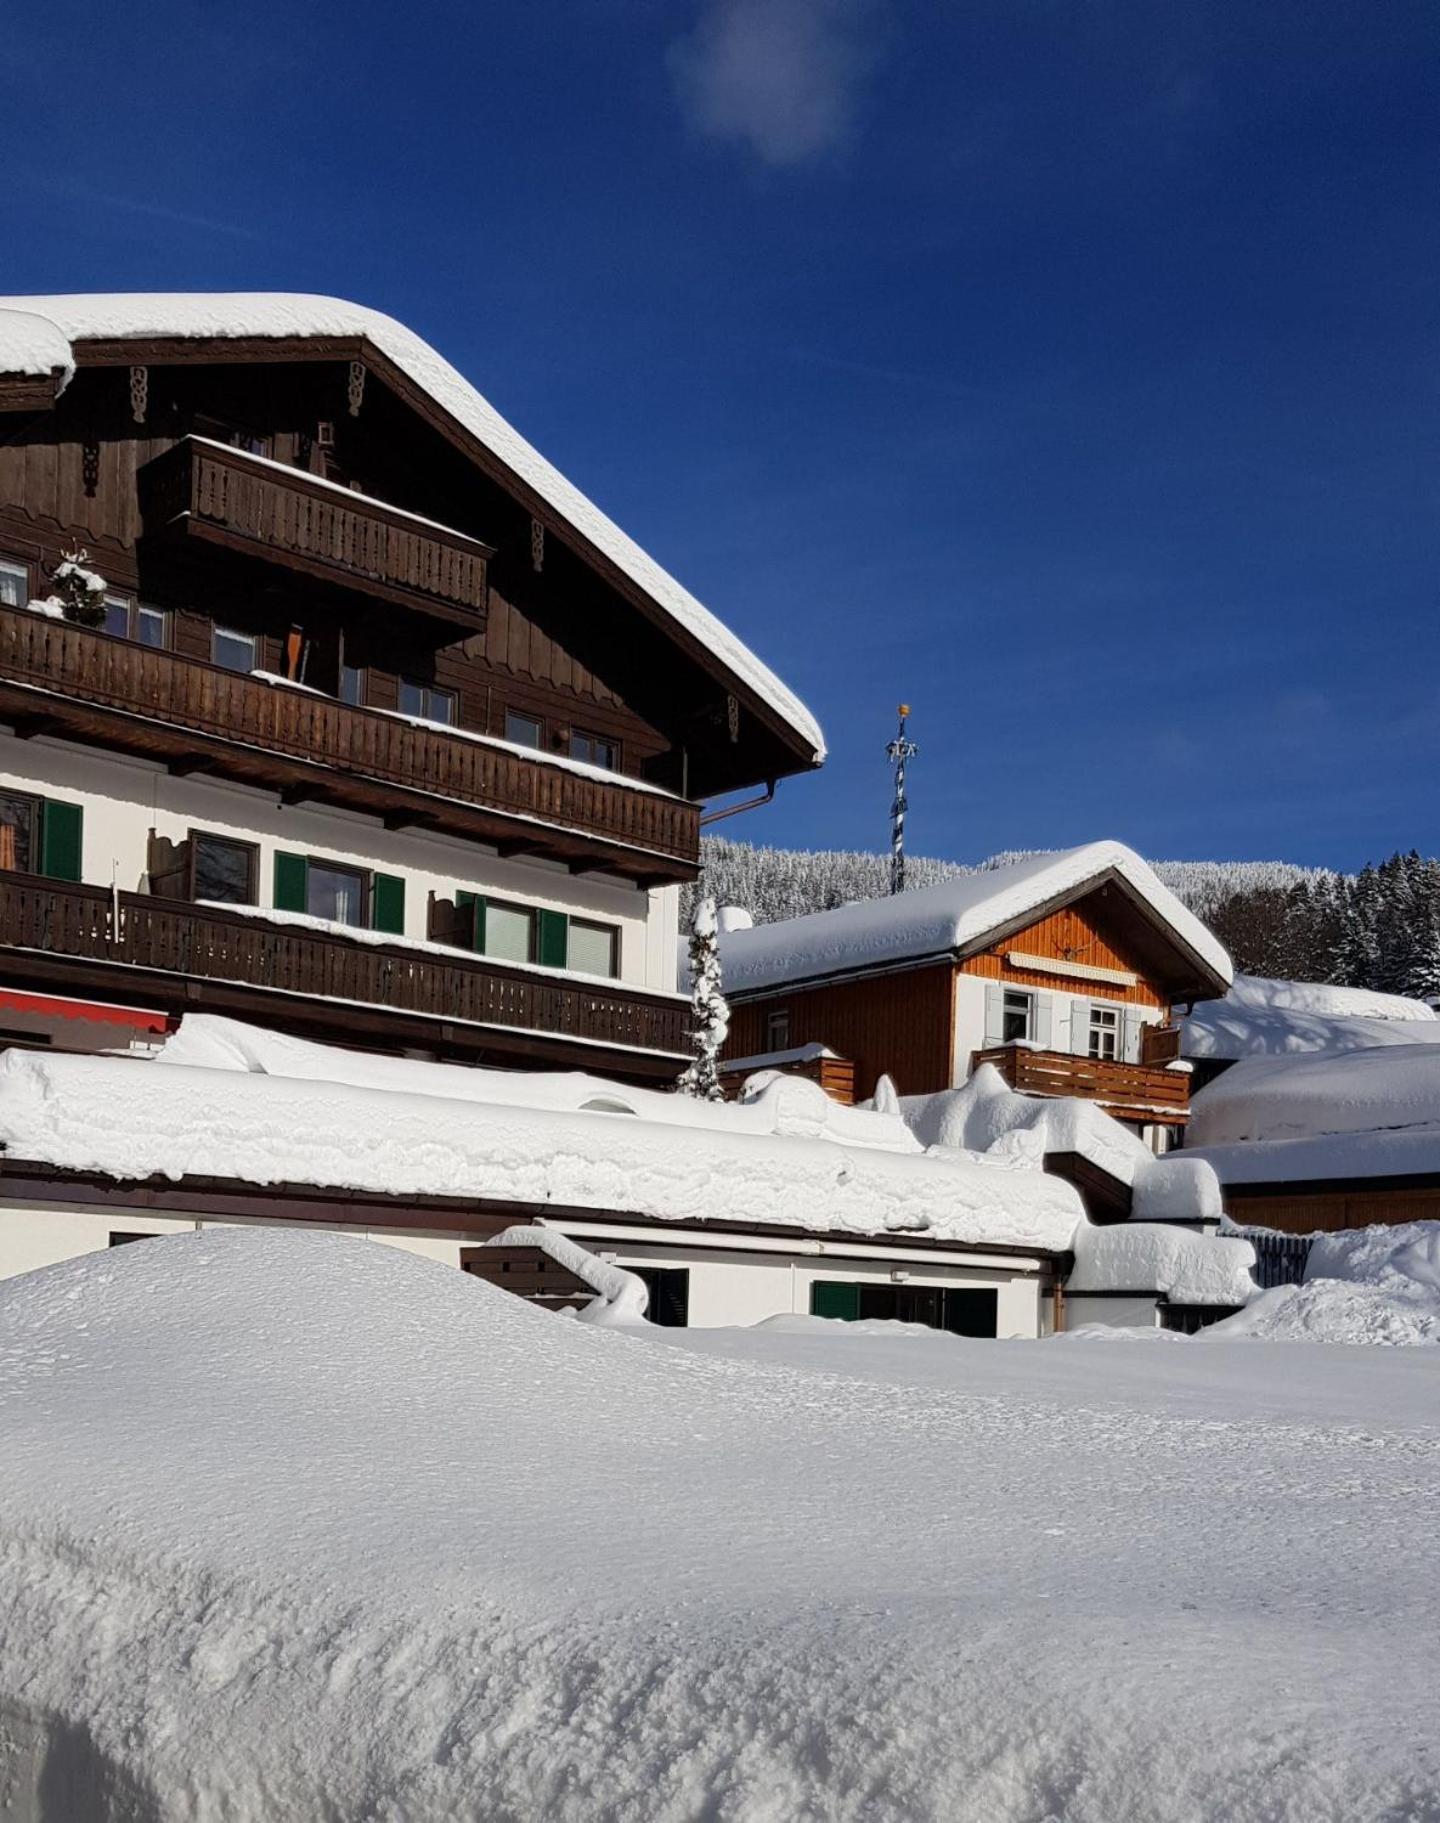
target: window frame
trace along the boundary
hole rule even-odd
[[[397,678],[396,699],[398,712],[446,727],[458,726],[459,697],[455,690],[402,674]],[[403,708],[402,695],[407,688],[420,694],[421,708],[417,711]],[[436,698],[444,698],[451,712],[448,717],[438,717],[431,712]]]
[[[475,953],[502,966],[530,966],[537,964],[539,949],[539,908],[518,902],[484,896],[485,912],[485,945]],[[522,962],[515,958],[492,952],[489,947],[492,913],[497,912],[518,914],[527,920],[529,928],[528,954]]]
[[[545,752],[545,722],[543,717],[520,710],[506,707],[504,711],[505,725],[504,739],[512,745],[524,748],[529,751]],[[510,730],[511,720],[527,722],[536,729],[537,737],[533,743],[515,739]]]
[[[200,901],[197,886],[199,845],[206,841],[245,851],[248,860],[247,899],[243,901],[206,901],[212,904],[228,905],[237,903],[258,906],[261,853],[259,844],[220,834],[214,831],[191,827],[187,834],[187,854],[185,875],[186,897],[192,904]]]
[[[27,838],[29,852],[25,867],[16,866],[13,871],[31,876],[44,877],[42,870],[44,835],[44,797],[38,794],[7,788],[0,788],[0,798],[20,802],[29,806],[31,820]]]
[[[572,726],[569,732],[568,757],[582,763],[594,766],[602,770],[616,772],[621,770],[621,742],[617,739],[599,734],[590,730]],[[606,761],[574,751],[577,742],[587,742],[593,747],[602,745],[612,757]]]
[[[113,606],[124,607],[126,619],[126,629],[122,634],[107,627],[102,629],[112,637],[123,638],[152,650],[170,650],[172,640],[172,615],[170,610],[132,595],[123,594],[117,591],[107,591],[104,599],[107,609]],[[158,645],[140,639],[139,628],[142,614],[159,616],[162,624],[162,638]]]
[[[263,655],[261,636],[232,627],[223,626],[217,621],[211,621],[211,663],[218,668],[223,669],[234,675],[252,675],[254,671],[261,668],[260,661]],[[255,659],[248,672],[227,664],[218,657],[218,642],[222,637],[249,642]]]
[[[1036,1025],[1037,992],[1032,989],[1006,986],[1002,990],[1000,1035],[999,1042],[1003,1045],[1033,1042]],[[1024,1001],[1024,1030],[1018,1034],[1012,1035],[1008,1029],[1011,1016],[1020,1010],[1010,1003],[1020,1000]]]
[[[23,559],[0,553],[0,574],[11,574],[19,577],[21,586],[21,599],[15,603],[0,602],[0,606],[14,606],[22,609],[33,596],[32,575],[31,565]]]
[[[765,1030],[765,1054],[791,1050],[791,1008],[787,1006],[767,1010]]]
[[[1092,1061],[1123,1062],[1123,1009],[1114,1003],[1092,1001],[1087,1002],[1087,1058]],[[1103,1042],[1107,1037],[1113,1046],[1107,1054],[1103,1047]]]
[[[620,979],[621,945],[621,927],[601,920],[567,914],[566,941],[567,968],[570,972],[586,975],[596,979],[615,980]],[[609,939],[611,967],[607,973],[599,974],[592,970],[582,970],[575,966],[570,958],[570,937],[577,926],[585,930],[604,933]]]
[[[306,915],[328,923],[342,924],[347,928],[374,930],[374,870],[359,864],[331,861],[306,851]],[[360,880],[363,921],[358,924],[347,924],[344,920],[328,917],[322,913],[311,911],[309,903],[310,885],[317,868],[331,873],[350,875]]]
[[[353,665],[342,659],[337,680],[337,700],[350,706],[365,707],[368,682],[367,666]],[[356,694],[353,698],[345,694],[345,683],[347,674],[355,679]]]

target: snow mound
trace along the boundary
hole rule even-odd
[[[1209,1334],[1253,1336],[1269,1340],[1323,1341],[1373,1345],[1440,1344],[1440,1222],[1421,1222],[1318,1235],[1312,1243],[1303,1284],[1272,1288],[1235,1317],[1213,1327]]]
[[[898,895],[854,903],[784,921],[720,934],[726,991],[733,993],[962,951],[1090,882],[1113,876],[1166,926],[1209,978],[1228,985],[1233,966],[1223,947],[1134,851],[1117,841],[1098,841],[1065,851],[1042,854],[1001,867],[955,877]]]
[[[1154,1221],[1219,1221],[1222,1211],[1220,1183],[1209,1163],[1174,1153],[1157,1158],[1143,1141],[1093,1102],[1071,1097],[1040,1098],[1011,1090],[994,1064],[982,1064],[961,1087],[902,1099],[900,1107],[911,1130],[922,1145],[942,1151],[960,1151],[1021,1167],[1041,1168],[1046,1154],[1076,1153],[1132,1189],[1134,1219]]]
[[[1435,1813],[1433,1640],[1440,1623],[1433,1529],[1419,1519],[1438,1482],[1432,1396],[1379,1351],[1349,1373],[1261,1374],[1194,1350],[1092,1350],[981,1343],[918,1347],[733,1332],[753,1358],[563,1321],[436,1263],[337,1235],[211,1229],[92,1256],[0,1285],[0,1786],[73,1823],[273,1817],[677,1823],[697,1817],[981,1823],[1294,1823]],[[1293,1516],[1300,1509],[1324,1550],[1294,1549]]]
[[[1086,1226],[1077,1230],[1074,1243],[1075,1266],[1066,1284],[1066,1292],[1157,1292],[1180,1304],[1243,1306],[1257,1295],[1251,1271],[1256,1256],[1252,1244],[1244,1239],[1199,1234],[1159,1224],[1133,1222],[1110,1226]]]
[[[1273,1059],[1254,1058],[1237,1063],[1195,1095],[1186,1143],[1198,1148],[1252,1141],[1281,1141],[1325,1135],[1355,1134],[1440,1126],[1440,1049],[1427,1044],[1383,1047],[1344,1053]]]
[[[699,641],[803,739],[817,764],[825,758],[824,735],[806,707],[739,639],[521,436],[450,363],[408,328],[381,312],[327,296],[274,293],[184,293],[176,294],[73,294],[0,299],[0,317],[22,313],[47,325],[46,353],[60,348],[69,367],[72,341],[136,336],[221,338],[364,337],[530,487],[683,629]],[[19,351],[32,346],[16,328],[10,335]]]

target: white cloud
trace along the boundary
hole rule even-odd
[[[694,128],[709,135],[746,142],[767,163],[792,166],[817,157],[843,140],[850,128],[861,84],[875,57],[868,27],[874,12],[873,0],[704,0],[695,31],[671,47],[671,68],[681,102]]]

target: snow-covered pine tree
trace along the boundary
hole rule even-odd
[[[717,917],[714,899],[703,895],[695,905],[690,942],[690,965],[693,1023],[691,1041],[695,1056],[680,1077],[677,1086],[681,1093],[711,1101],[723,1100],[719,1078],[718,1059],[728,1031],[729,1010],[722,991],[721,961],[717,935]]]
[[[82,626],[97,628],[103,625],[106,617],[105,597],[108,586],[103,576],[88,567],[89,555],[87,550],[78,547],[64,553],[61,562],[50,571],[53,593],[50,599],[58,603],[65,618]]]

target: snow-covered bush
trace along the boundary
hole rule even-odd
[[[729,1010],[721,987],[721,961],[717,935],[717,918],[714,898],[702,897],[695,906],[690,945],[690,971],[692,987],[693,1028],[691,1042],[696,1055],[679,1078],[680,1092],[709,1101],[722,1101],[718,1061],[729,1028]]]
[[[97,628],[103,625],[106,614],[105,601],[108,585],[103,576],[88,567],[89,552],[78,547],[65,553],[60,563],[49,571],[53,592],[48,602],[58,606],[65,619],[86,627]]]

